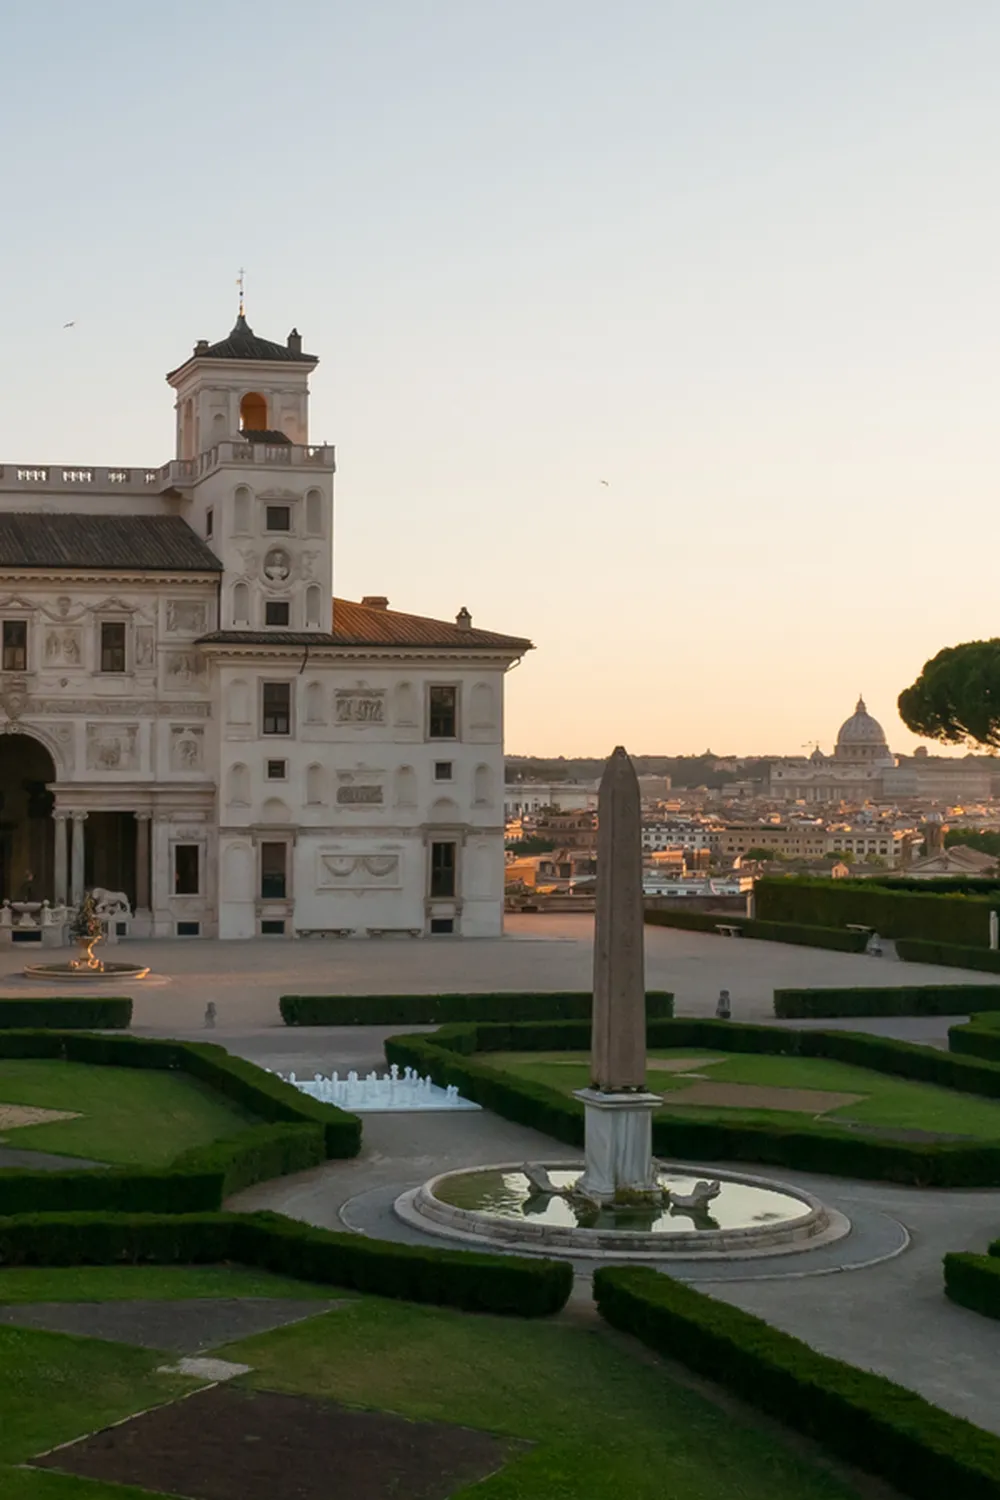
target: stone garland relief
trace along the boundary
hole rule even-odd
[[[399,853],[383,851],[366,851],[353,853],[321,849],[318,853],[318,870],[317,889],[358,891],[399,887],[401,883]]]
[[[139,726],[135,724],[86,723],[86,761],[88,769],[99,771],[129,771],[138,769],[139,762],[138,747],[138,736]]]
[[[381,689],[371,689],[360,683],[356,688],[337,689],[335,693],[335,715],[337,724],[364,727],[372,725],[381,725],[386,722],[385,705],[385,691]]]
[[[203,766],[204,730],[202,726],[172,725],[170,733],[170,764],[172,770],[183,772],[201,770]]]

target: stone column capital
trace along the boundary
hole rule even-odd
[[[52,816],[53,820],[64,823],[71,817],[71,813],[69,811],[62,809],[54,809],[51,816]]]
[[[148,811],[136,811],[133,815],[137,822],[149,822],[152,820],[153,814]]]
[[[86,821],[89,815],[87,811],[74,810],[69,815],[75,823],[79,823],[81,824]]]

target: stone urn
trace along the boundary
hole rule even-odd
[[[75,959],[70,960],[70,968],[74,970],[84,970],[103,971],[103,962],[95,956],[93,950],[98,943],[103,940],[103,933],[98,933],[93,935],[77,937],[76,942],[78,954]]]

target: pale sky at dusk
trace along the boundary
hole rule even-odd
[[[321,363],[313,382],[312,437],[338,444],[336,591],[387,594],[394,607],[449,618],[465,603],[477,625],[532,636],[538,647],[509,678],[507,744],[513,753],[605,753],[618,741],[637,752],[793,752],[815,738],[827,749],[861,689],[896,750],[916,743],[896,718],[895,697],[940,646],[1000,633],[998,483],[1000,9],[995,0],[698,0],[352,0],[136,5],[133,0],[9,7],[3,23],[0,462],[161,463],[173,452],[172,394],[162,380],[200,337],[223,338],[235,318],[237,267],[248,267],[247,318],[261,336],[282,339],[294,323]]]

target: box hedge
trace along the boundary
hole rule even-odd
[[[780,989],[774,991],[774,1014],[780,1018],[826,1018],[860,1016],[968,1015],[975,1010],[989,1008],[1000,1009],[1000,985],[973,985],[865,987],[831,987],[804,989]]]
[[[927,941],[915,938],[906,938],[896,941],[897,956],[905,961],[971,969],[988,972],[1000,973],[1000,952],[985,947],[935,941]]]
[[[938,1408],[919,1395],[882,1377],[822,1354],[757,1317],[648,1268],[608,1267],[594,1273],[594,1290],[599,1312],[611,1325],[640,1339],[647,1347],[724,1386],[760,1410],[809,1436],[838,1457],[877,1475],[914,1500],[938,1500],[949,1493],[964,1500],[1000,1500],[1000,1437]]]
[[[782,942],[849,952],[864,952],[868,942],[868,933],[796,923],[766,921],[725,913],[696,912],[679,909],[646,909],[644,920],[648,925],[663,926],[720,935],[717,928],[722,925],[738,928],[743,937],[766,941]]]
[[[88,1029],[127,1029],[131,1022],[133,1001],[125,997],[75,997],[60,998],[33,997],[0,999],[0,1029],[21,1028]]]
[[[552,1315],[565,1305],[574,1281],[570,1262],[403,1245],[320,1229],[271,1213],[137,1214],[59,1213],[0,1218],[0,1261],[1,1265],[161,1264],[238,1263],[317,1283],[327,1283],[381,1296],[456,1307],[468,1311],[529,1317]]]
[[[733,1120],[707,1120],[664,1107],[653,1116],[653,1149],[661,1157],[749,1162],[835,1175],[937,1187],[1000,1186],[1000,1141],[899,1141],[802,1120],[788,1126]],[[387,1060],[429,1074],[439,1086],[455,1085],[463,1095],[503,1116],[578,1148],[584,1143],[584,1109],[579,1100],[478,1060],[476,1054],[494,1051],[587,1051],[591,1028],[584,1022],[452,1025],[430,1035],[400,1035],[385,1042]],[[649,1022],[646,1037],[650,1047],[674,1047],[819,1057],[1000,1100],[1000,1067],[934,1049],[863,1034],[801,1030],[694,1019]]]
[[[255,1182],[316,1166],[326,1159],[355,1156],[361,1147],[361,1122],[357,1117],[304,1095],[290,1085],[215,1045],[73,1032],[33,1031],[0,1031],[0,1057],[57,1058],[94,1065],[183,1071],[232,1100],[260,1121],[231,1139],[215,1141],[182,1154],[166,1168],[69,1169],[64,1171],[0,1170],[0,1213],[8,1215],[63,1210],[83,1211],[184,1213],[218,1209],[227,1196]]]
[[[473,994],[281,996],[279,1004],[285,1025],[331,1026],[444,1024],[466,1021],[528,1021],[542,1019],[589,1019],[592,1005],[592,992],[571,992],[493,993]],[[672,1017],[674,996],[669,992],[649,991],[646,996],[647,1015],[658,1017]]]
[[[965,1253],[949,1253],[944,1256],[944,1277],[946,1294],[953,1301],[973,1311],[995,1319],[1000,1319],[1000,1258],[994,1253],[984,1256]],[[994,1245],[992,1251],[1000,1250],[1000,1245]]]
[[[980,1058],[1000,1065],[1000,1015],[993,1014],[985,1016],[974,1015],[967,1024],[949,1027],[948,1038],[949,1048],[952,1053]]]
[[[843,928],[850,924],[864,924],[886,937],[988,947],[990,910],[1000,908],[1000,887],[988,887],[988,892],[964,894],[949,887],[947,891],[927,890],[923,882],[882,881],[877,879],[814,879],[806,877],[761,878],[755,886],[756,915],[765,921]]]

